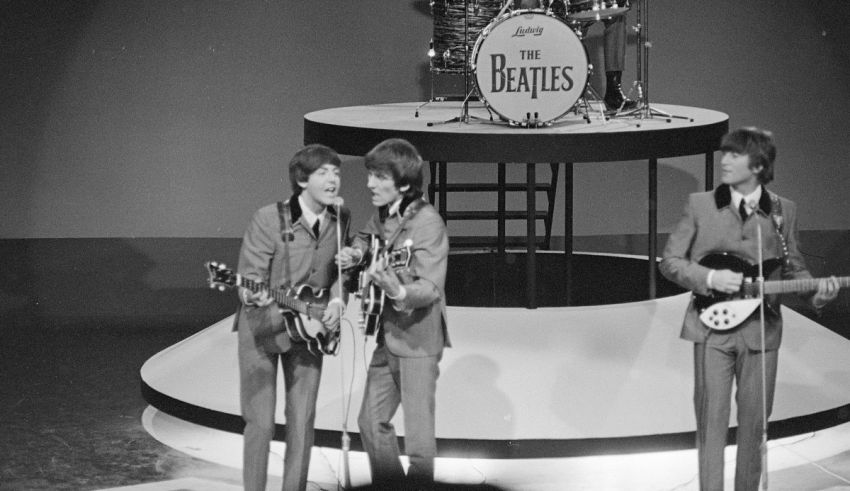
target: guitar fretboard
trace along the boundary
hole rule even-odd
[[[781,280],[764,281],[764,294],[778,294],[804,292],[817,290],[819,282],[823,278],[809,278],[805,279]],[[745,290],[748,295],[754,296],[758,294],[759,288],[758,282],[753,282],[745,284]],[[850,286],[850,277],[837,277],[840,287],[843,288]]]
[[[314,304],[303,301],[295,297],[286,294],[284,290],[277,289],[271,291],[265,283],[257,281],[238,275],[238,285],[248,289],[254,293],[258,293],[264,291],[268,292],[275,301],[279,304],[300,313],[309,315],[312,317],[320,317],[324,310]]]

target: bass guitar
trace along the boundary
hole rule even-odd
[[[758,308],[761,302],[760,294],[759,267],[731,253],[717,253],[708,255],[698,262],[702,265],[717,270],[727,269],[744,275],[744,280],[739,291],[732,294],[721,293],[713,290],[707,295],[695,295],[695,306],[704,325],[714,330],[729,330],[741,324]],[[806,279],[774,280],[764,280],[764,295],[816,291],[821,278],[808,278]],[[770,259],[762,263],[762,273],[765,278],[772,276],[778,271],[782,264],[781,259]],[[850,277],[838,277],[840,288],[850,286]]]
[[[413,244],[410,239],[406,240],[401,249],[393,250],[387,250],[384,243],[379,237],[372,235],[370,239],[369,257],[364,263],[358,277],[358,288],[354,295],[360,301],[359,324],[366,335],[374,335],[377,331],[386,300],[386,294],[382,289],[372,282],[370,273],[374,270],[379,258],[384,258],[387,266],[399,272],[409,267],[412,255],[411,248]]]
[[[332,355],[336,355],[339,349],[339,330],[328,330],[321,321],[329,301],[327,289],[316,291],[308,285],[301,285],[289,288],[271,289],[264,283],[252,280],[234,272],[221,263],[211,261],[205,263],[209,277],[209,286],[223,291],[228,288],[243,287],[254,293],[266,291],[282,310],[294,312],[293,322],[285,322],[287,335],[293,340],[307,342],[310,352]]]

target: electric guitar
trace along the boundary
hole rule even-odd
[[[358,288],[354,295],[360,300],[360,310],[358,323],[366,335],[374,335],[377,330],[386,300],[386,295],[384,291],[372,282],[370,274],[376,266],[378,259],[382,257],[386,259],[386,264],[398,272],[409,267],[412,255],[412,243],[410,239],[404,242],[402,249],[394,250],[385,250],[385,244],[379,237],[371,235],[369,257],[359,273],[358,282]]]
[[[328,330],[321,321],[329,301],[327,289],[316,291],[308,285],[300,285],[290,288],[270,289],[265,283],[254,281],[234,272],[221,263],[212,261],[205,263],[209,277],[209,284],[211,288],[216,288],[223,292],[226,288],[243,287],[254,293],[265,291],[273,298],[282,311],[287,310],[299,314],[294,317],[294,322],[285,322],[287,335],[293,340],[306,342],[310,351],[314,353],[319,352],[323,354],[336,355],[339,349],[339,330]]]
[[[730,253],[709,254],[698,262],[702,265],[717,270],[727,269],[744,275],[744,280],[739,291],[732,294],[721,293],[713,290],[706,296],[695,294],[694,300],[700,319],[707,327],[717,330],[728,330],[738,326],[748,318],[760,305],[759,266],[751,264],[744,259]],[[810,278],[806,279],[778,280],[764,280],[764,295],[816,291],[821,278]],[[783,263],[780,259],[770,259],[762,263],[762,275],[766,278],[776,273]],[[850,277],[837,277],[841,288],[850,286]]]

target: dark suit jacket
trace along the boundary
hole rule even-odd
[[[775,258],[782,258],[784,254],[776,226],[770,215],[774,208],[770,192],[764,187],[758,209],[745,222],[732,204],[730,187],[722,184],[712,192],[704,192],[691,194],[680,221],[671,234],[664,250],[660,270],[664,276],[683,287],[703,295],[708,294],[707,277],[710,269],[697,263],[708,254],[723,252],[733,253],[755,265],[758,261],[757,228],[762,227],[763,261]],[[798,247],[796,204],[789,200],[775,195],[780,201],[783,219],[782,232],[788,247],[788,262],[781,272],[783,278],[811,278]],[[765,317],[767,349],[778,349],[781,342],[782,320],[779,314],[778,298],[772,296],[768,299]],[[681,333],[681,338],[699,343],[705,341],[710,330],[700,321],[692,299],[687,311]],[[759,317],[755,315],[735,329],[742,329],[747,346],[752,349],[761,349]]]
[[[445,304],[445,284],[449,246],[446,226],[434,207],[420,199],[414,201],[404,200],[400,209],[403,219],[397,215],[387,216],[386,207],[378,210],[354,240],[354,246],[366,254],[369,246],[368,235],[376,235],[385,240],[390,239],[401,225],[401,229],[389,246],[399,250],[408,239],[412,242],[412,255],[409,281],[401,280],[407,293],[403,301],[393,301],[383,309],[383,335],[386,346],[393,355],[404,357],[417,357],[440,355],[444,346],[450,346],[446,323]]]

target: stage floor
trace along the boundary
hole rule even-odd
[[[698,491],[696,450],[667,451],[597,456],[509,460],[438,458],[435,463],[437,480],[462,486],[489,485],[498,489],[532,491]],[[158,440],[178,450],[221,467],[189,470],[181,479],[110,489],[125,491],[175,491],[239,490],[242,442],[240,435],[194,424],[170,416],[150,406],[143,416],[144,427]],[[850,491],[850,422],[826,430],[769,441],[768,460],[770,490],[775,491]],[[312,490],[339,490],[342,453],[336,448],[314,447],[308,479]],[[351,486],[368,484],[368,466],[364,452],[352,451],[349,455]],[[269,489],[279,489],[284,443],[272,442]],[[732,490],[735,468],[735,446],[729,446],[726,452],[726,488]]]
[[[437,395],[438,478],[459,483],[487,482],[513,489],[679,489],[692,480],[696,462],[693,454],[692,345],[677,337],[688,293],[659,299],[610,305],[534,309],[447,307],[453,346],[444,353]],[[150,358],[141,370],[146,399],[164,411],[179,415],[181,420],[156,411],[146,413],[145,426],[162,443],[198,451],[223,445],[201,436],[209,430],[236,447],[240,446],[236,336],[231,330],[232,318],[227,318]],[[789,442],[804,441],[846,410],[850,397],[850,341],[785,307],[783,314],[786,322],[771,429],[771,437],[795,435]],[[343,419],[352,435],[352,477],[366,483],[367,467],[359,446],[356,421],[372,339],[363,337],[355,327],[345,327],[340,355],[326,358],[317,407],[317,461],[335,471]],[[661,483],[648,483],[645,488],[621,487],[625,482],[612,482],[610,487],[581,487],[584,477],[598,484],[598,468],[616,468],[607,459],[625,459],[625,468],[671,467],[677,471]],[[349,326],[356,325],[354,304],[346,312]],[[405,432],[399,415],[395,420],[400,436]],[[539,464],[549,471],[523,472]],[[573,462],[581,462],[574,472],[568,471]],[[785,448],[785,440],[771,444]],[[285,424],[280,410],[277,423]],[[191,435],[183,440],[173,434]]]

